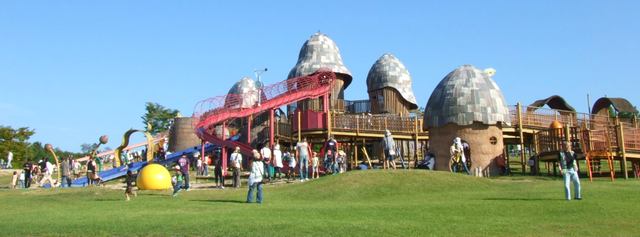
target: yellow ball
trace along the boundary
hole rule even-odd
[[[168,170],[164,166],[157,164],[149,164],[142,169],[138,174],[137,179],[137,187],[141,190],[163,190],[172,188],[171,180],[171,176]]]

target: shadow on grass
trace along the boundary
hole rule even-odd
[[[503,197],[500,197],[496,198],[485,198],[481,200],[496,201],[565,201],[564,199],[558,198],[513,198]]]
[[[92,201],[105,202],[121,201],[125,201],[125,198],[117,199],[113,198],[115,199],[96,199]]]
[[[244,204],[245,202],[246,201],[236,200],[191,200],[189,201],[198,202],[202,202],[219,203],[235,203]]]

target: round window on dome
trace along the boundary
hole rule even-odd
[[[491,138],[489,139],[491,144],[494,145],[498,144],[497,143],[497,138],[495,136],[491,136],[493,137],[489,137]]]

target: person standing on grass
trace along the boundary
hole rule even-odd
[[[73,160],[72,163],[72,167],[73,171],[74,179],[78,179],[80,176],[80,172],[82,168],[80,162]]]
[[[241,184],[240,179],[240,174],[242,166],[242,155],[240,152],[240,147],[236,146],[234,152],[231,154],[230,159],[231,164],[233,172],[233,187],[236,188],[240,188]]]
[[[319,176],[319,158],[317,154],[317,152],[313,152],[312,155],[311,161],[312,167],[312,179],[317,179]]]
[[[196,158],[197,174],[198,175],[203,176],[204,174],[203,168],[203,164],[202,159]]]
[[[260,150],[261,158],[262,156],[262,161],[265,165],[266,176],[270,181],[273,174],[273,165],[271,159],[272,154],[271,150],[268,145],[269,144],[265,144],[263,148]]]
[[[209,176],[209,172],[208,167],[209,169],[210,160],[209,155],[205,155],[204,157],[204,161],[202,162],[203,164],[202,163],[203,169],[203,176]]]
[[[287,178],[288,180],[295,179],[295,170],[297,163],[294,155],[293,155],[289,152],[285,152],[284,156],[286,161],[288,162]]]
[[[308,177],[309,155],[310,153],[311,155],[311,149],[308,143],[306,138],[303,138],[303,141],[297,143],[296,149],[299,163],[300,175],[300,181],[303,182],[307,180],[309,180]]]
[[[384,151],[385,159],[384,163],[387,164],[386,167],[396,169],[395,161],[396,146],[394,140],[390,131],[386,129],[382,143]]]
[[[263,186],[264,166],[259,152],[255,149],[252,151],[253,155],[253,161],[250,166],[251,171],[249,177],[248,184],[249,188],[247,196],[246,203],[253,203],[253,198],[254,188],[257,192],[256,197],[256,202],[259,204],[263,202]]]
[[[276,178],[281,179],[282,177],[282,171],[283,165],[282,156],[282,152],[280,149],[279,143],[274,146],[273,155],[273,165],[275,169],[275,171],[274,178],[276,173],[279,176]]]
[[[30,188],[32,178],[31,177],[31,172],[33,168],[33,165],[29,159],[27,159],[27,161],[23,166],[24,171],[23,171],[25,175],[25,179],[24,188]]]
[[[61,164],[60,165],[60,171],[59,171],[61,175],[60,186],[63,187],[64,187],[64,182],[66,181],[68,187],[71,187],[71,163],[70,165],[71,160],[70,157],[68,157],[63,159]]]
[[[222,155],[216,155],[214,159],[214,165],[215,165],[214,169],[214,173],[216,185],[217,188],[224,189],[224,179],[222,165],[223,167],[223,160]]]
[[[570,182],[574,182],[573,183],[575,194],[575,200],[582,200],[581,193],[581,188],[578,173],[578,169],[576,160],[576,155],[574,151],[572,151],[571,144],[567,142],[564,142],[564,149],[559,154],[558,160],[558,164],[560,171],[563,176],[564,182],[565,196],[566,200],[571,200]]]
[[[337,174],[336,169],[337,165],[336,160],[337,151],[338,143],[334,138],[332,135],[327,141],[325,144],[325,148],[324,165],[326,172],[327,172],[331,171],[333,174]]]
[[[88,181],[88,185],[90,186],[94,184],[94,180],[98,177],[96,171],[96,164],[93,156],[90,156],[89,160],[87,162],[87,169],[86,176]]]
[[[18,171],[14,171],[13,173],[12,180],[11,184],[10,189],[15,189],[17,185],[19,179],[20,173],[19,175]]]
[[[184,179],[184,183],[183,188],[187,191],[189,191],[190,187],[189,182],[189,160],[185,154],[183,154],[178,160],[178,164],[180,172],[182,172],[182,175]]]

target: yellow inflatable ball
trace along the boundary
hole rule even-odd
[[[136,182],[137,182],[137,187],[141,190],[164,190],[172,188],[171,180],[171,176],[168,170],[164,166],[157,164],[149,164],[142,169],[138,174]]]

